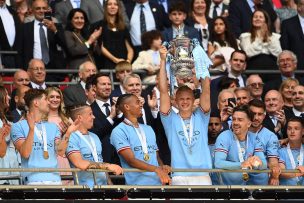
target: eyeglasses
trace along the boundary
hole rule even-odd
[[[31,67],[30,69],[34,71],[35,72],[41,71],[45,71],[45,68],[43,67]]]
[[[285,59],[281,59],[280,58],[279,63],[282,64],[286,62],[292,62],[295,60],[291,58],[287,58]]]
[[[253,83],[246,86],[248,86],[252,87],[253,88],[257,88],[265,86],[264,85],[264,83]]]

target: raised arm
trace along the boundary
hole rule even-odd
[[[160,111],[163,113],[168,113],[171,107],[171,103],[170,98],[168,91],[168,87],[166,69],[166,60],[167,50],[163,45],[160,50],[160,55],[161,59],[160,64],[159,83],[160,97]]]
[[[9,135],[10,131],[10,127],[11,129],[10,125],[6,124],[5,123],[1,129],[0,127],[0,158],[3,158],[6,154],[7,147],[6,138]]]
[[[34,133],[35,123],[34,116],[32,112],[29,112],[26,116],[27,118],[27,122],[29,126],[29,131],[27,136],[25,140],[20,140],[17,142],[15,144],[16,149],[18,150],[21,156],[22,157],[28,159],[32,151],[32,147],[34,139]]]
[[[200,96],[200,105],[202,109],[204,112],[205,113],[209,112],[210,110],[210,79],[211,78],[207,77],[204,79],[200,79],[201,83],[201,86],[202,92]]]

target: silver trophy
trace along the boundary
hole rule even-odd
[[[183,35],[178,35],[176,38],[169,42],[168,47],[170,57],[171,61],[170,70],[171,68],[172,73],[175,77],[184,78],[188,78],[193,76],[194,69],[195,65],[194,64],[194,60],[191,53],[194,47],[192,41],[187,37]]]

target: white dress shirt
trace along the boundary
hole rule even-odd
[[[302,112],[299,111],[293,107],[292,110],[295,116],[300,117],[302,113],[304,113],[304,112]]]
[[[211,2],[210,8],[209,11],[209,16],[212,20],[213,16],[213,11],[216,4],[213,3],[215,2]],[[223,3],[220,3],[216,9],[217,16],[221,16],[222,13]]]
[[[80,81],[80,83],[83,89],[85,90],[86,83],[82,81]]]
[[[47,88],[45,82],[41,85],[37,84],[33,82],[30,82],[33,89],[40,89],[40,85],[42,88],[42,89],[46,89]]]
[[[245,87],[245,84],[243,79],[241,75],[237,76],[237,77],[232,74],[233,73],[228,73],[228,77],[236,79],[238,79],[239,83],[239,87]]]
[[[41,22],[35,19],[34,22],[34,39],[33,54],[33,58],[40,59],[42,59],[41,46],[39,30],[40,29],[40,25],[38,24]],[[47,39],[48,39],[47,37],[47,29],[43,24],[43,28],[45,33],[46,39]],[[48,40],[47,41],[47,45],[48,44]]]
[[[10,46],[12,47],[15,41],[16,32],[15,27],[15,23],[12,15],[8,10],[5,4],[3,7],[0,7],[0,16],[4,27],[5,33],[6,35]]]
[[[140,20],[140,12],[141,8],[139,3],[136,3],[135,7],[132,14],[130,22],[130,33],[132,44],[135,46],[140,46],[141,44],[141,39]],[[143,11],[145,15],[146,28],[146,32],[147,31],[155,30],[156,28],[155,20],[150,7],[149,2],[147,2],[143,4],[144,6]],[[153,9],[153,12],[156,12],[156,10],[154,11]]]
[[[102,101],[98,99],[96,99],[96,102],[104,115],[106,115],[106,106],[105,108],[104,104],[107,103],[109,104],[109,108],[108,106],[110,113],[111,111],[111,106],[110,99],[109,99],[105,102]],[[110,123],[112,126],[114,123],[114,122],[108,115],[107,119]]]
[[[119,88],[120,88],[122,94],[126,94],[126,92],[123,86],[120,84]]]

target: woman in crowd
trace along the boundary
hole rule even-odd
[[[10,98],[6,89],[2,86],[0,86],[0,168],[19,168],[20,159],[19,155],[15,149],[13,142],[10,138],[10,130],[11,126],[9,121],[7,119],[6,115],[9,109],[9,100]],[[0,185],[7,184],[18,184],[18,180],[0,180]],[[1,172],[0,174],[1,176],[14,175],[19,175],[19,172]]]
[[[63,99],[63,95],[60,89],[56,87],[48,87],[46,90],[48,102],[49,102],[49,112],[47,116],[47,120],[50,122],[56,123],[56,124],[60,130],[62,136],[64,135],[67,129],[70,124],[69,120],[66,115],[65,113]],[[58,154],[57,158],[58,162],[58,167],[61,168],[70,168],[69,162],[65,155],[63,156],[59,156]],[[63,181],[64,186],[65,185],[72,185],[72,181]],[[67,172],[62,172],[61,175],[71,175],[71,173]]]
[[[279,42],[280,34],[272,33],[270,27],[270,19],[267,13],[263,10],[257,10],[253,13],[252,20],[252,25],[250,33],[245,33],[241,34],[240,39],[240,45],[242,49],[246,52],[249,59],[247,63],[247,69],[251,70],[252,69],[259,69],[257,70],[266,69],[270,69],[277,70],[276,59],[278,55],[282,50],[280,44],[280,40]]]
[[[86,61],[90,61],[94,63],[94,60],[92,56],[92,52],[100,52],[100,48],[97,42],[98,37],[101,35],[102,30],[101,28],[95,29],[90,35],[88,27],[89,25],[88,19],[86,13],[82,9],[76,8],[77,9],[72,9],[68,15],[67,20],[67,24],[65,32],[65,37],[67,49],[68,68],[73,69],[78,69],[80,64]]]
[[[294,0],[281,0],[282,6],[281,8],[277,9],[276,8],[276,12],[280,20],[281,23],[282,21],[292,17],[296,15],[297,15],[297,6]]]
[[[295,86],[299,85],[299,83],[297,79],[291,78],[287,78],[287,79],[283,81],[279,89],[279,91],[282,95],[284,103],[284,107],[287,108],[289,108],[291,110],[293,106],[292,99],[292,93]]]
[[[134,54],[133,50],[131,46],[131,42],[128,29],[127,29],[122,13],[122,6],[120,0],[107,0],[104,5],[104,19],[101,25],[103,30],[102,41],[102,45],[101,49],[102,53],[105,57],[104,60],[104,64],[103,68],[108,69],[114,69],[116,64],[121,61],[125,60],[131,63]]]
[[[231,53],[235,50],[239,49],[238,47],[238,43],[236,39],[231,32],[227,21],[226,18],[219,16],[214,19],[212,30],[210,30],[210,36],[208,46],[208,54],[211,58],[213,63],[213,68],[222,72],[226,71],[226,70],[229,66],[229,62],[231,55]]]
[[[208,8],[207,4],[205,0],[191,0],[190,7],[189,17],[185,23],[196,28],[200,31],[201,38],[202,42],[202,45],[205,50],[207,50],[208,46],[209,33],[208,26],[210,20],[207,14],[208,14],[207,8]]]
[[[143,80],[144,83],[148,83],[155,82],[156,78],[156,74],[160,68],[160,57],[159,50],[162,45],[161,31],[153,30],[147,32],[143,34],[141,38],[143,51],[140,52],[138,57],[134,62],[132,65],[132,69],[135,70],[140,70],[142,69],[147,71],[147,75]]]

